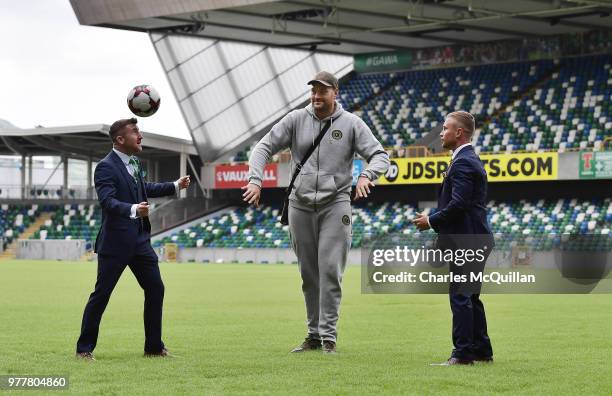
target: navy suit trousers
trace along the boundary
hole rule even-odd
[[[162,323],[162,310],[164,294],[164,285],[162,281],[158,264],[158,258],[150,244],[150,235],[146,232],[139,232],[135,252],[131,257],[126,257],[103,255],[98,255],[98,268],[95,289],[91,294],[84,311],[80,336],[77,343],[77,353],[84,352],[92,352],[96,346],[101,318],[117,283],[126,266],[128,266],[144,291],[145,301],[144,306],[145,352],[158,353],[165,347],[161,339]]]
[[[457,283],[451,282],[449,286],[449,297],[452,314],[452,339],[454,347],[451,356],[456,358],[468,360],[478,357],[493,357],[493,352],[491,342],[488,335],[485,309],[480,297],[481,282]],[[490,255],[487,251],[485,260],[481,264],[473,263],[465,264],[461,267],[451,264],[452,272],[464,275],[469,279],[469,273],[483,273],[486,259]]]

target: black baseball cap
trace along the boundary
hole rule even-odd
[[[330,87],[337,89],[339,88],[339,83],[337,78],[332,74],[328,72],[324,71],[319,71],[308,83],[308,85],[312,85],[315,83],[319,83],[324,85]]]

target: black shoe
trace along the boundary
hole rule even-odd
[[[91,361],[95,361],[96,360],[91,352],[79,352],[81,353],[76,353],[76,358],[79,359]]]
[[[479,357],[475,357],[474,360],[475,362],[492,363],[493,363],[493,357],[491,356],[477,356]]]
[[[321,341],[321,340],[310,338],[307,337],[301,345],[295,348],[290,352],[293,353],[299,353],[308,351],[317,350],[322,348]]]
[[[472,365],[474,364],[473,360],[459,359],[460,358],[450,357],[446,362],[440,363],[433,363],[429,365],[434,366],[441,366],[460,365]]]
[[[144,357],[163,357],[165,358],[170,357],[174,357],[173,355],[169,353],[169,351],[165,348],[161,348],[163,349],[159,352],[146,352],[144,353]]]
[[[336,344],[334,341],[328,340],[324,340],[323,343],[323,353],[328,354],[336,354]]]

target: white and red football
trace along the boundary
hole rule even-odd
[[[137,85],[129,91],[127,102],[129,108],[135,115],[143,117],[148,117],[154,114],[159,109],[160,103],[160,96],[157,91],[150,85]]]

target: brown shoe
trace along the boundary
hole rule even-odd
[[[336,354],[336,344],[334,341],[328,340],[324,340],[323,343],[323,353],[328,354]]]
[[[152,352],[146,352],[144,353],[144,357],[173,357],[166,348],[164,348],[159,352],[154,353]]]
[[[90,361],[94,361],[96,360],[91,352],[79,352],[81,353],[76,353],[75,357],[78,359],[86,360]]]
[[[476,362],[489,363],[493,363],[493,356],[485,357],[479,356],[481,357],[475,357],[474,360]]]
[[[322,348],[321,341],[321,340],[310,338],[307,337],[301,345],[295,348],[290,352],[293,353],[299,353],[308,351],[317,350]]]
[[[474,364],[473,360],[468,360],[451,357],[446,362],[440,363],[433,363],[429,365],[434,366],[441,366],[460,365],[472,365]]]

